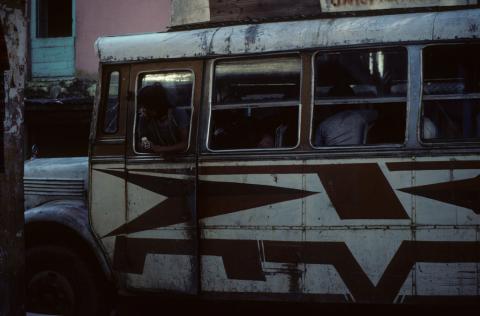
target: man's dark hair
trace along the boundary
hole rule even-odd
[[[138,107],[142,106],[148,110],[152,111],[152,110],[157,112],[159,116],[165,115],[167,113],[168,109],[171,105],[168,98],[165,90],[162,85],[158,84],[154,84],[142,88],[138,93],[137,98]]]

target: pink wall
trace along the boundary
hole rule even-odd
[[[76,0],[76,46],[75,50],[76,58],[76,69],[83,75],[96,75],[98,68],[98,59],[94,50],[94,42],[100,36],[117,35],[121,34],[164,31],[170,22],[170,0]]]

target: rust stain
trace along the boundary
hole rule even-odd
[[[255,44],[258,36],[259,35],[258,31],[259,27],[258,25],[252,25],[248,27],[245,32],[245,46],[247,50],[249,50],[251,46]]]

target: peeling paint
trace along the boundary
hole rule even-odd
[[[251,45],[255,44],[257,38],[258,26],[259,25],[252,25],[248,27],[245,32],[245,44],[247,51],[250,46]]]
[[[3,25],[5,34],[10,34],[10,36],[6,36],[5,41],[7,48],[9,63],[11,65],[26,65],[26,46],[23,39],[26,39],[26,32],[27,30],[26,23],[21,10],[8,8],[4,3],[0,7],[0,21]],[[23,96],[25,71],[25,67],[10,67],[10,70],[5,72],[5,81],[9,87],[7,97],[7,103],[22,104],[23,100]],[[12,113],[6,113],[6,119],[4,123],[5,134],[9,134],[13,137],[20,137],[21,128],[23,121],[23,110],[19,107]]]
[[[2,61],[8,59],[8,65],[1,65],[2,77],[3,81],[0,87],[5,88],[3,104],[5,109],[3,121],[3,139],[4,169],[0,173],[0,202],[2,206],[0,226],[0,315],[19,315],[24,314],[22,272],[24,267],[23,234],[19,234],[23,229],[24,222],[23,209],[23,191],[22,187],[23,165],[23,96],[25,75],[27,26],[26,19],[24,15],[25,1],[7,1],[0,2],[0,15],[2,54]]]

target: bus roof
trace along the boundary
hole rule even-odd
[[[395,43],[440,40],[454,40],[480,38],[480,9],[468,9],[464,10],[372,16],[335,18],[230,26],[173,32],[153,33],[106,37],[101,37],[96,41],[95,46],[101,63],[131,62],[149,60],[179,58],[189,58],[213,56],[291,51],[303,49],[368,44]]]

